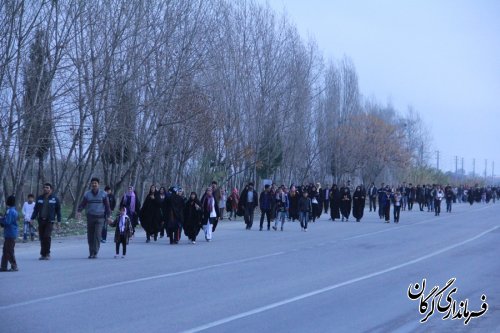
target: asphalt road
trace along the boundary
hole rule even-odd
[[[327,215],[309,227],[308,232],[302,232],[298,223],[286,223],[284,232],[272,231],[245,230],[241,218],[237,222],[221,221],[211,243],[205,242],[201,234],[196,245],[189,244],[184,236],[179,245],[168,245],[165,238],[146,244],[144,234],[138,234],[129,245],[126,259],[114,259],[114,243],[102,244],[98,259],[89,261],[86,238],[53,239],[51,261],[38,261],[39,243],[16,244],[16,257],[21,271],[0,273],[0,332],[286,332],[500,332],[500,263],[499,257],[500,221],[500,204],[456,204],[452,214],[442,213],[439,217],[420,211],[402,212],[400,224],[384,224],[376,214],[366,211],[361,223],[328,221]],[[446,305],[446,295],[456,302],[458,313],[460,301],[468,300],[468,311],[478,314],[483,304],[482,295],[486,296],[487,310],[482,316],[472,318],[466,326],[464,318],[443,320],[444,314],[436,309],[425,323],[419,322],[426,315],[419,312],[421,299],[430,294],[433,286],[443,287],[452,277],[457,279],[445,293],[441,304]],[[426,288],[421,298],[411,300],[407,295],[410,284],[421,283],[426,278]],[[438,301],[437,297],[429,297],[428,303],[430,309],[432,300]]]

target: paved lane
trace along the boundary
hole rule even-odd
[[[326,217],[311,225],[307,233],[301,232],[297,222],[285,224],[285,232],[245,230],[242,222],[222,222],[211,243],[199,241],[195,246],[186,242],[172,247],[163,239],[156,243],[144,244],[144,237],[139,236],[131,241],[126,259],[113,259],[114,244],[108,243],[102,246],[99,260],[88,260],[86,240],[82,238],[58,240],[53,243],[53,258],[50,262],[37,261],[39,247],[35,244],[17,244],[16,251],[20,272],[1,274],[0,310],[1,332],[143,332],[412,332],[500,332],[500,267],[498,251],[500,205],[463,205],[454,205],[454,212],[436,217],[426,212],[402,212],[400,225],[382,223],[375,214],[366,211],[362,223],[329,222]],[[436,285],[442,287],[454,276],[457,291],[452,297],[458,301],[469,299],[469,311],[480,311],[482,293],[487,296],[488,311],[465,326],[463,320],[442,320],[443,314],[437,312],[424,324],[420,324],[419,302],[407,298],[408,285],[427,279],[426,295]]]

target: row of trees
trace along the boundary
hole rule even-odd
[[[391,180],[427,181],[426,165],[429,137],[417,112],[409,108],[403,115],[392,107],[362,97],[359,89],[356,68],[350,59],[324,60],[314,41],[302,39],[292,23],[269,8],[251,1],[156,0],[58,1],[35,1],[11,0],[0,3],[0,179],[3,189],[2,198],[8,193],[38,192],[40,184],[49,180],[66,204],[72,204],[74,210],[91,176],[98,176],[118,192],[130,183],[141,189],[151,183],[178,184],[197,191],[214,178],[230,186],[240,187],[245,181],[269,178],[285,184],[318,181],[338,182],[355,178],[366,183],[380,179]]]

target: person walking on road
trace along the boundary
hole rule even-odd
[[[35,228],[31,222],[31,217],[32,217],[35,205],[34,199],[34,195],[32,194],[28,194],[27,199],[28,199],[23,205],[22,209],[22,213],[24,221],[23,226],[23,243],[28,241],[28,236],[30,236],[31,241],[34,241],[35,232]]]
[[[0,224],[4,229],[4,238],[3,251],[1,259],[0,271],[4,272],[9,271],[18,271],[18,268],[14,252],[15,244],[18,234],[18,226],[17,222],[18,218],[18,214],[15,207],[15,196],[9,196],[6,201],[7,210],[5,217],[2,217]],[[10,270],[7,269],[9,262],[11,266]]]
[[[274,197],[271,192],[270,189],[270,185],[266,184],[264,189],[265,190],[261,192],[259,199],[260,208],[261,212],[260,222],[260,226],[259,230],[262,231],[263,229],[264,218],[267,217],[267,230],[270,230],[270,227],[272,215],[272,208],[273,204],[272,202]]]
[[[120,243],[122,246],[122,258],[125,258],[127,249],[127,245],[132,232],[132,226],[130,218],[127,215],[127,211],[125,207],[121,205],[120,210],[120,215],[116,217],[115,221],[109,225],[112,227],[116,227],[114,239],[115,245],[116,243],[115,250],[115,259],[119,257]]]
[[[439,216],[441,211],[441,204],[442,200],[445,196],[444,192],[441,187],[442,186],[437,186],[437,187],[433,194],[434,198],[434,206],[435,216]]]
[[[362,190],[360,186],[357,186],[355,191],[354,192],[352,197],[353,201],[353,204],[352,213],[357,222],[360,222],[364,214],[365,204],[365,194],[363,190]]]
[[[400,216],[400,212],[402,207],[403,199],[403,197],[399,189],[392,195],[393,209],[394,223],[399,223]]]
[[[249,183],[242,192],[239,203],[244,211],[244,220],[246,225],[246,229],[249,230],[252,228],[254,217],[254,213],[255,209],[258,205],[258,195],[254,188],[254,183]]]
[[[196,243],[196,238],[198,235],[201,228],[202,218],[202,211],[201,204],[195,192],[191,192],[190,197],[187,202],[184,209],[184,232],[193,245]]]
[[[300,222],[302,231],[307,231],[309,216],[312,212],[312,205],[311,200],[308,196],[308,192],[303,190],[302,197],[299,199],[298,206],[300,217]]]
[[[202,199],[202,225],[205,235],[206,242],[210,242],[212,238],[213,227],[217,224],[217,221],[220,217],[219,213],[220,213],[217,201],[213,195],[213,191],[211,187],[208,187]]]
[[[368,211],[372,212],[372,209],[375,213],[377,210],[376,204],[377,200],[377,191],[378,191],[374,183],[375,182],[372,182],[368,190],[368,191],[370,210]]]
[[[34,210],[31,219],[32,225],[36,218],[38,221],[38,230],[41,247],[39,260],[49,260],[51,252],[51,236],[54,223],[57,218],[57,223],[56,227],[58,228],[61,221],[61,208],[59,199],[52,194],[53,189],[51,183],[45,183],[43,187],[43,194],[37,198]]]
[[[281,221],[281,229],[279,230],[283,231],[284,225],[287,218],[288,208],[289,210],[289,203],[288,196],[284,191],[282,186],[280,189],[279,187],[278,193],[276,199],[277,213],[278,215],[275,221],[273,228],[275,231],[277,230],[278,222]]]
[[[106,186],[105,189],[104,189],[107,194],[111,212],[113,212],[116,206],[116,199],[114,195],[111,190],[111,188],[110,186]],[[104,243],[106,242],[107,238],[107,228],[108,224],[106,223],[104,223],[102,233],[102,238],[101,242]]]
[[[333,184],[330,193],[330,216],[332,221],[335,221],[335,219],[340,219],[340,214],[341,198],[341,194],[336,184]]]
[[[109,218],[111,212],[107,193],[99,188],[99,179],[95,177],[91,179],[91,189],[85,193],[81,202],[78,208],[78,219],[81,219],[81,210],[86,209],[87,225],[87,237],[89,249],[89,259],[96,259],[99,251],[101,240],[103,225],[108,217]]]
[[[342,221],[344,221],[348,222],[351,211],[352,203],[351,205],[352,199],[351,194],[349,188],[350,187],[343,187],[341,190],[341,194],[342,196],[341,200],[340,209],[342,217]]]

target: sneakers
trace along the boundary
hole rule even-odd
[[[102,239],[101,242],[102,243],[106,243],[106,239]]]
[[[196,241],[192,240],[194,241],[191,241],[192,244],[196,244]]]
[[[276,226],[271,227],[274,228],[272,229],[276,231],[277,229],[277,227]]]
[[[126,255],[122,255],[121,258],[124,259],[126,258]]]
[[[39,260],[50,260],[50,256],[48,255],[46,256],[41,256],[40,255]]]
[[[119,255],[117,253],[115,256],[114,254],[114,259],[120,258],[119,257]]]

